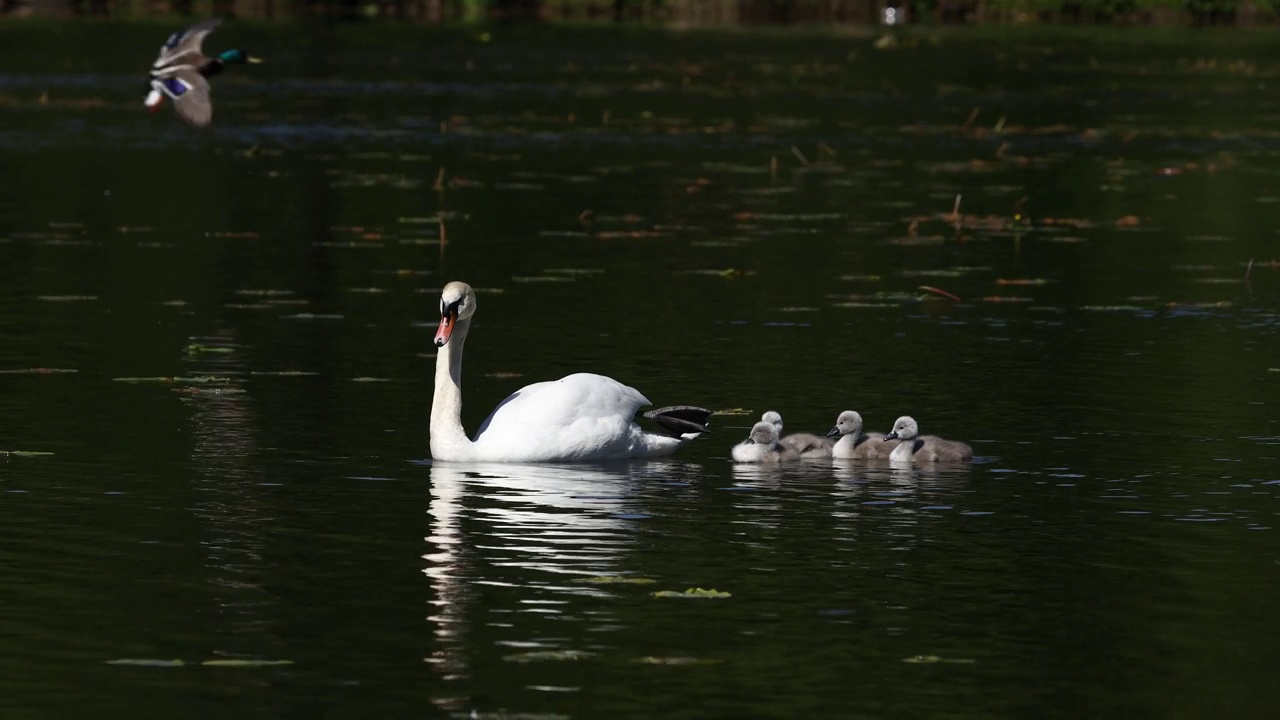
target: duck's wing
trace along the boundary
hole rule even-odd
[[[176,64],[198,64],[195,60],[202,57],[201,48],[204,37],[221,24],[221,19],[212,19],[198,23],[178,32],[171,34],[162,47],[156,60],[153,64],[153,70]],[[188,54],[194,55],[189,59],[183,59]]]
[[[172,70],[160,81],[174,103],[176,110],[181,117],[193,125],[201,127],[208,125],[212,117],[212,109],[209,94],[209,83],[193,68],[183,66]]]

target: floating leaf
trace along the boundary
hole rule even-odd
[[[188,345],[186,349],[188,353],[192,354],[209,353],[233,353],[234,349],[229,347],[209,346],[194,343]]]
[[[934,655],[918,655],[902,659],[903,662],[915,664],[937,664],[941,663],[960,664],[975,664],[976,660],[961,658],[945,658]]]
[[[672,657],[646,656],[633,659],[633,662],[652,665],[669,665],[673,666],[694,665],[709,665],[722,663],[722,660],[703,659],[694,657]]]
[[[236,291],[236,295],[249,296],[265,297],[278,296],[285,296],[295,294],[290,290],[264,289],[242,289]]]
[[[288,377],[299,376],[317,376],[321,373],[316,372],[292,370],[285,370],[283,371],[252,371],[251,375]]]
[[[549,660],[561,661],[570,660],[579,660],[596,654],[590,652],[571,650],[563,650],[561,651],[533,651],[504,656],[504,660],[515,662],[529,662]]]
[[[123,377],[113,378],[114,382],[134,383],[161,383],[165,384],[178,383],[231,383],[231,378],[211,376],[173,377],[158,376],[156,377]]]
[[[200,665],[208,667],[227,667],[244,668],[265,667],[293,665],[295,661],[289,660],[236,659],[214,659],[201,661]]]
[[[700,269],[681,271],[685,274],[716,276],[729,279],[756,275],[755,271],[747,271],[734,268],[722,269],[724,270],[712,269]]]
[[[674,591],[658,591],[650,594],[656,598],[692,598],[715,599],[731,597],[731,593],[719,591],[712,589],[690,588],[682,592]]]

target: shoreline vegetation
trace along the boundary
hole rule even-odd
[[[269,21],[291,21],[312,18],[351,22],[377,20],[429,25],[498,22],[590,23],[709,28],[811,26],[863,27],[914,24],[937,25],[1031,25],[1250,26],[1278,24],[1279,0],[0,0],[0,21],[19,18],[158,19],[170,20],[224,17]]]

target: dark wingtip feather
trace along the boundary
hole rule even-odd
[[[686,433],[709,433],[708,422],[712,412],[703,408],[691,406],[669,406],[646,412],[642,415],[658,424],[664,431],[673,436],[678,437]]]

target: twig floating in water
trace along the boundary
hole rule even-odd
[[[921,285],[918,289],[933,293],[950,299],[956,302],[961,302],[961,298],[949,292],[931,286]]]

